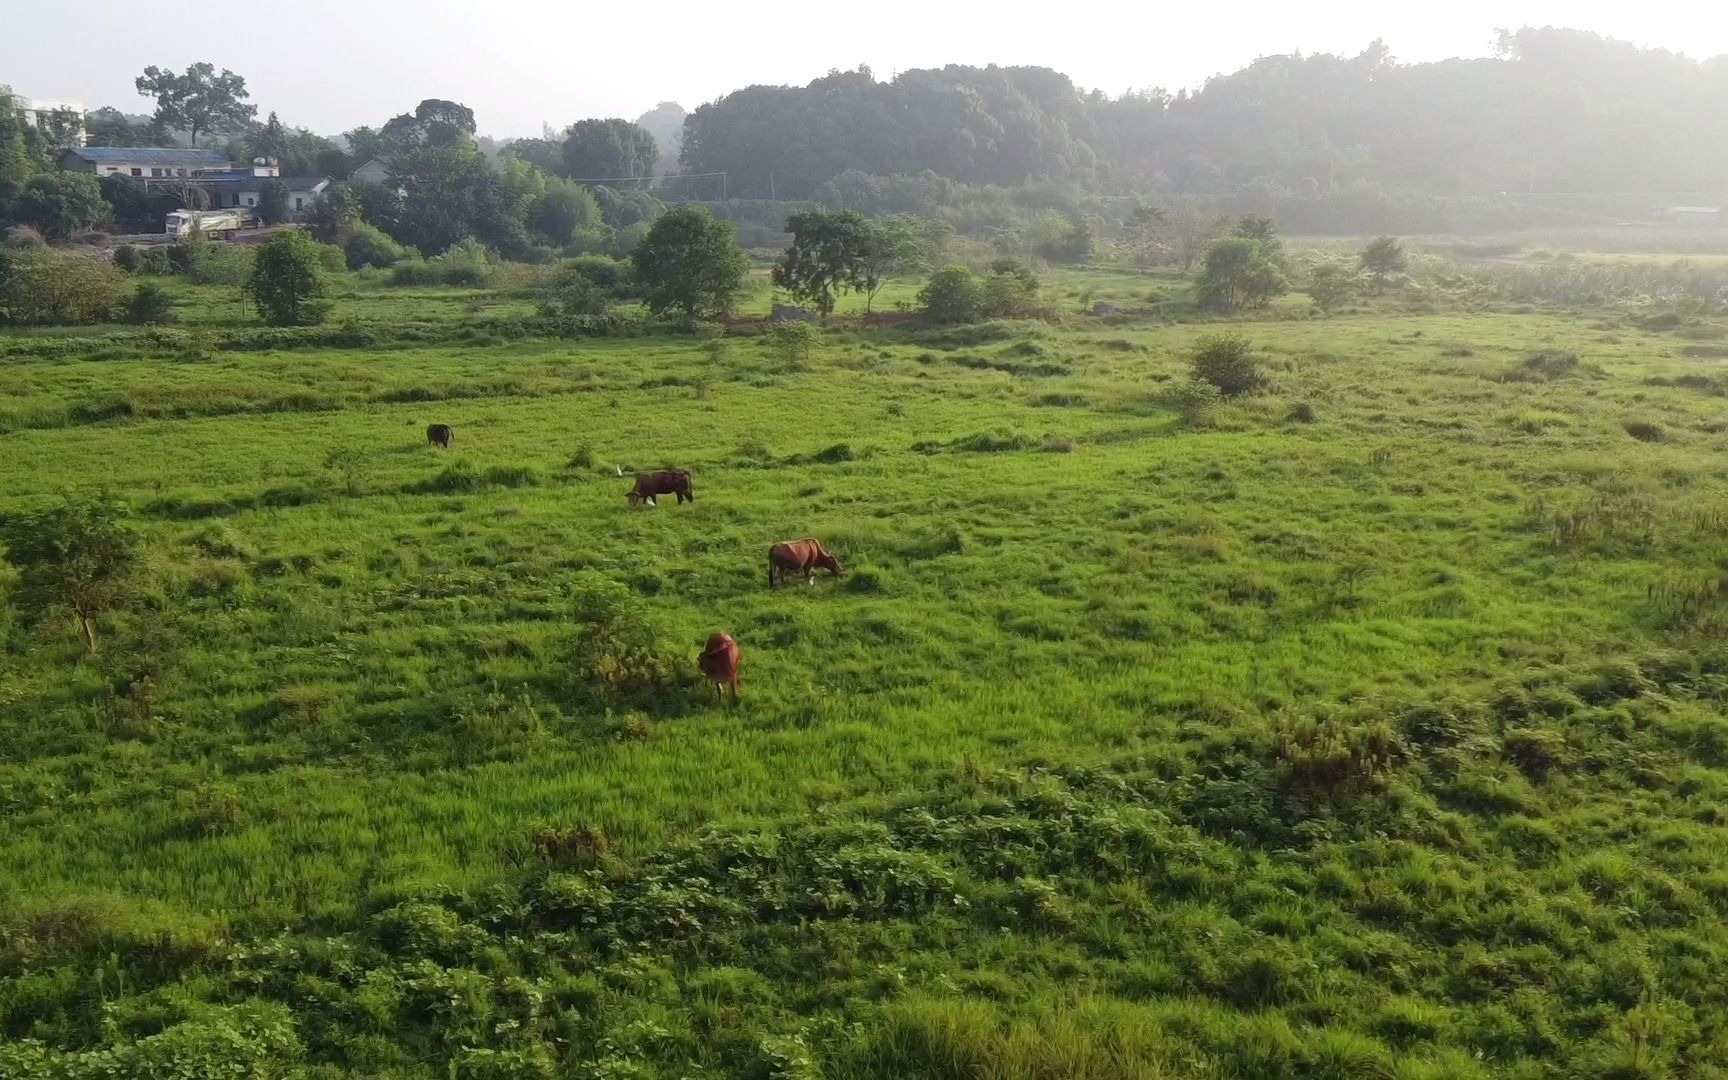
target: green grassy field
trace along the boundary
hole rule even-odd
[[[786,364],[744,331],[707,345],[672,334],[596,341],[463,338],[465,323],[531,311],[510,295],[351,283],[336,324],[417,332],[364,347],[229,348],[243,314],[225,289],[178,289],[182,330],[0,338],[0,515],[101,488],[126,499],[150,545],[147,571],[89,659],[68,624],[0,624],[0,1077],[243,1075],[339,1077],[1700,1077],[1728,1075],[1727,654],[1721,647],[1728,439],[1718,317],[1382,305],[1313,319],[1297,298],[1242,324],[1164,322],[1145,303],[1169,278],[1088,270],[1049,283],[1064,312],[1109,300],[1127,316],[945,329],[833,329],[807,364]],[[581,605],[611,585],[680,664],[639,686],[596,686],[573,644]],[[1193,418],[1166,402],[1200,336],[1223,329],[1254,340],[1271,388]],[[819,535],[847,566],[844,577],[769,591],[767,547]],[[718,705],[694,681],[693,657],[722,628],[742,642],[744,701]],[[696,502],[630,510],[620,468],[691,468]],[[455,426],[451,451],[424,444],[433,421]]]

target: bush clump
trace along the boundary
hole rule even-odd
[[[1211,385],[1224,397],[1240,397],[1254,392],[1264,387],[1264,380],[1254,356],[1252,344],[1244,338],[1232,335],[1216,335],[1201,339],[1192,358],[1192,374],[1195,379]]]

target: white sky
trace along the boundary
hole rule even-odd
[[[898,70],[955,63],[1038,64],[1067,73],[1084,89],[1199,86],[1208,76],[1240,68],[1256,56],[1293,51],[1355,53],[1380,36],[1402,62],[1488,54],[1496,27],[1558,24],[1704,57],[1728,53],[1728,5],[1708,0],[1603,3],[1596,0],[1454,0],[1445,4],[1261,2],[1165,5],[1133,0],[1065,4],[874,1],[822,7],[657,0],[633,3],[568,0],[305,0],[279,5],[201,8],[122,0],[0,0],[0,82],[27,96],[150,112],[131,81],[148,64],[182,68],[202,59],[244,75],[262,116],[275,109],[286,123],[328,134],[388,119],[428,96],[455,99],[474,108],[483,135],[538,135],[542,120],[560,127],[585,116],[636,116],[665,99],[692,107],[750,83],[804,83],[830,69],[869,64],[883,80]]]

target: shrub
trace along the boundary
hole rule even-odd
[[[0,325],[76,325],[110,321],[120,301],[125,278],[114,267],[91,260],[64,255],[45,249],[11,249],[0,251]]]
[[[128,244],[122,244],[115,249],[113,257],[115,266],[124,272],[133,273],[137,272],[143,263],[138,247]]]
[[[1342,263],[1330,262],[1316,266],[1312,274],[1308,291],[1316,306],[1325,311],[1334,311],[1350,300],[1356,291],[1355,275]]]
[[[579,316],[603,316],[611,309],[611,297],[602,287],[578,268],[568,266],[559,270],[540,297],[539,312],[542,316],[557,318]]]
[[[164,324],[173,320],[172,301],[166,291],[158,284],[151,282],[140,282],[127,306],[126,321],[135,324]]]
[[[7,558],[19,573],[14,598],[24,612],[39,620],[57,612],[70,612],[81,630],[88,653],[96,650],[94,619],[119,601],[140,558],[142,542],[128,521],[130,508],[107,497],[77,498],[66,496],[59,505],[9,518],[0,537],[6,545]]]
[[[571,650],[571,668],[581,682],[610,695],[626,695],[651,690],[673,681],[683,666],[667,647],[662,632],[642,599],[621,583],[592,572],[584,572],[574,585],[574,620],[577,626]]]
[[[566,269],[585,278],[616,296],[622,296],[628,292],[630,283],[630,268],[628,263],[602,255],[584,255],[568,260],[565,265]]]
[[[1180,412],[1185,422],[1192,424],[1204,423],[1211,411],[1222,401],[1222,396],[1215,385],[1199,379],[1189,379],[1178,384],[1165,393],[1166,400]]]
[[[962,266],[951,266],[935,272],[918,295],[918,308],[927,318],[940,323],[960,323],[976,321],[983,316],[986,300],[984,289],[970,270]]]
[[[1627,434],[1641,442],[1650,443],[1663,442],[1666,436],[1664,429],[1658,424],[1652,421],[1637,419],[1625,421],[1622,425]]]
[[[13,226],[6,231],[5,246],[12,249],[26,250],[46,248],[46,242],[40,231],[29,225],[19,224]]]
[[[363,222],[358,222],[352,226],[343,248],[346,266],[356,270],[368,267],[389,268],[408,256],[407,249],[376,227]]]
[[[1216,335],[1201,339],[1192,358],[1192,372],[1195,379],[1211,384],[1225,397],[1238,397],[1254,392],[1262,387],[1263,379],[1253,355],[1252,343],[1243,338],[1231,335]]]
[[[769,355],[788,368],[801,368],[807,365],[813,354],[820,333],[811,324],[800,322],[782,322],[770,327],[763,335],[764,349]]]
[[[1293,423],[1310,424],[1317,421],[1317,412],[1309,402],[1298,402],[1291,407],[1286,414],[1286,420]]]

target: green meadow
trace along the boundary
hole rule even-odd
[[[940,328],[838,321],[803,360],[777,354],[748,322],[719,337],[538,338],[510,330],[534,305],[510,290],[396,289],[350,275],[326,328],[264,331],[225,288],[175,285],[175,327],[0,336],[0,516],[103,490],[128,503],[148,554],[126,603],[101,618],[93,657],[67,620],[31,625],[0,609],[0,1077],[796,1078],[1728,1077],[1728,648],[1728,372],[1728,320],[1704,306],[1534,301],[1426,290],[1319,317],[1301,295],[1234,323],[1192,317],[1179,279],[1121,269],[1053,273],[1058,320]],[[1223,331],[1252,340],[1267,388],[1202,410],[1173,404],[1199,339]],[[599,610],[644,636],[653,655],[618,679],[597,678],[582,643]],[[847,571],[771,591],[768,546],[819,536]],[[741,642],[743,701],[723,705],[698,681],[693,659],[717,629]],[[630,509],[631,470],[689,468],[696,501]],[[451,450],[426,445],[431,422],[455,427]],[[917,291],[908,281],[876,300],[889,313]]]

